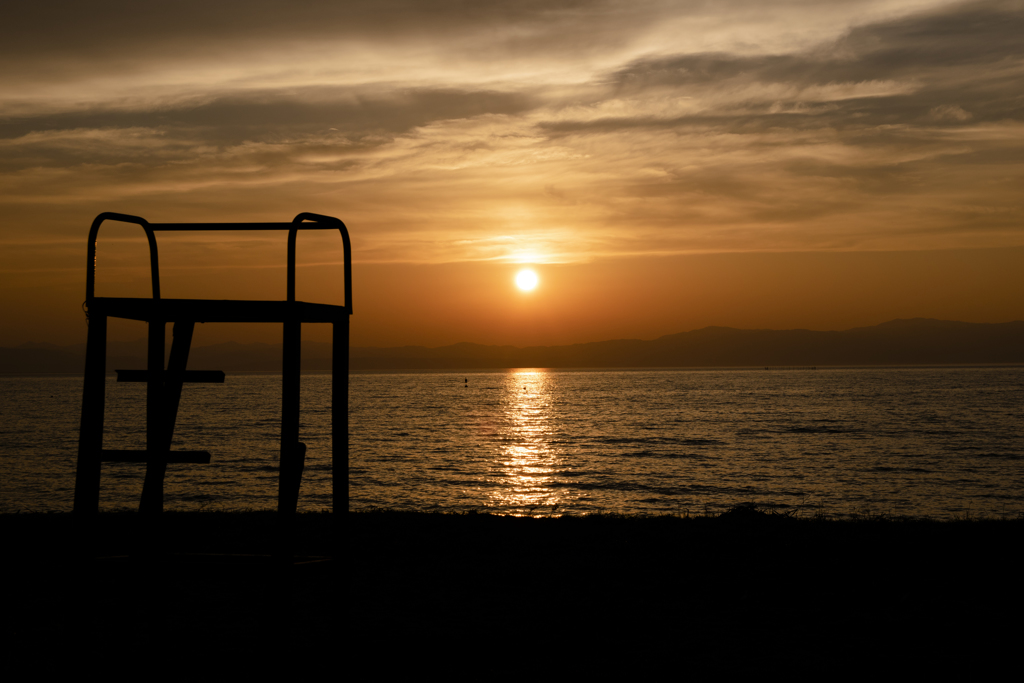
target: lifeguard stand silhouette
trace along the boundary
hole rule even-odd
[[[209,463],[211,456],[207,451],[171,451],[171,445],[183,383],[224,381],[224,372],[185,370],[196,322],[242,322],[283,323],[283,389],[278,511],[288,518],[295,514],[306,449],[299,439],[301,323],[329,323],[333,325],[332,398],[332,482],[334,511],[346,511],[348,498],[348,377],[349,317],[352,313],[351,246],[346,226],[336,218],[301,212],[289,223],[150,223],[141,217],[107,212],[95,217],[89,233],[85,307],[89,321],[81,425],[73,511],[88,516],[98,512],[101,465],[105,462],[131,462],[147,464],[139,511],[150,514],[162,512],[164,475],[168,463]],[[156,231],[233,231],[287,231],[287,295],[284,301],[161,299]],[[146,382],[146,450],[106,450],[103,446],[107,319],[111,317],[148,322],[147,368],[143,370],[118,370],[117,381]],[[148,238],[152,286],[152,298],[99,297],[95,295],[96,246],[99,227],[107,220],[140,225]],[[299,230],[340,230],[344,252],[344,306],[295,301],[296,238]],[[168,364],[164,369],[166,324],[173,323],[173,338]]]

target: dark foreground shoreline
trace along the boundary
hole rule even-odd
[[[480,514],[349,512],[337,534],[332,514],[299,514],[295,521],[292,564],[273,560],[278,519],[272,512],[165,513],[160,545],[147,548],[135,513],[105,513],[98,516],[86,553],[74,552],[82,533],[70,514],[0,514],[9,572],[4,644],[92,648],[115,642],[143,650],[213,642],[220,653],[256,653],[266,648],[296,647],[317,656],[343,648],[363,656],[387,654],[386,666],[429,669],[447,658],[489,657],[495,673],[521,671],[527,662],[597,667],[630,661],[636,668],[672,659],[680,666],[757,671],[777,667],[814,668],[849,663],[921,660],[919,666],[958,662],[976,668],[1016,657],[1024,599],[1020,563],[1024,520],[965,520],[961,521],[798,519],[742,507],[717,517],[617,517],[512,518]]]

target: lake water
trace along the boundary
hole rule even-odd
[[[511,514],[717,512],[739,503],[770,505],[800,513],[913,515],[940,518],[959,516],[1019,517],[1024,513],[1024,367],[783,370],[513,371],[472,373],[356,374],[350,379],[350,509],[481,510]],[[261,375],[229,376],[224,385],[186,385],[173,448],[212,451],[212,464],[168,466],[166,509],[262,509],[276,506],[280,397],[280,377]],[[0,391],[0,512],[71,510],[83,380],[78,377],[1,377]],[[302,441],[309,446],[299,509],[330,508],[330,376],[303,376]],[[144,448],[145,386],[118,383],[108,379],[106,448]],[[144,465],[104,464],[101,493],[103,510],[138,506]]]

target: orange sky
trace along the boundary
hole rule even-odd
[[[303,210],[337,216],[348,224],[354,242],[354,345],[558,344],[627,337],[648,338],[706,326],[843,329],[905,316],[997,322],[1024,318],[1024,50],[1024,5],[1020,2],[735,2],[310,3],[277,11],[263,4],[185,2],[140,13],[135,2],[34,3],[0,27],[0,344],[83,341],[85,240],[90,220],[102,210],[137,214],[154,221],[286,221]],[[161,235],[165,295],[284,298],[283,238]],[[100,293],[145,293],[144,247],[131,230],[104,229],[100,244]],[[312,300],[340,302],[336,240],[300,239],[299,296]],[[207,326],[196,341],[277,340],[275,329]],[[512,280],[521,263],[534,263],[542,284],[525,295]],[[114,335],[139,338],[143,329],[125,324]]]

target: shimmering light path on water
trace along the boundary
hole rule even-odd
[[[351,508],[386,507],[422,510],[489,510],[512,514],[607,512],[636,513],[703,512],[747,501],[836,514],[875,513],[932,516],[1020,516],[1024,511],[1024,368],[919,368],[899,369],[742,370],[553,372],[527,370],[464,374],[433,373],[358,375],[351,376]],[[227,384],[187,386],[183,397],[175,448],[211,450],[214,457],[210,466],[170,466],[167,487],[167,508],[266,508],[275,505],[280,393],[278,376],[229,376]],[[9,378],[1,378],[0,511],[70,509],[81,389],[80,378]],[[300,506],[312,510],[330,506],[329,376],[304,376],[302,438],[309,450]],[[142,447],[144,386],[109,383],[108,447]],[[141,487],[141,466],[105,465],[101,504],[106,508],[135,507]]]

